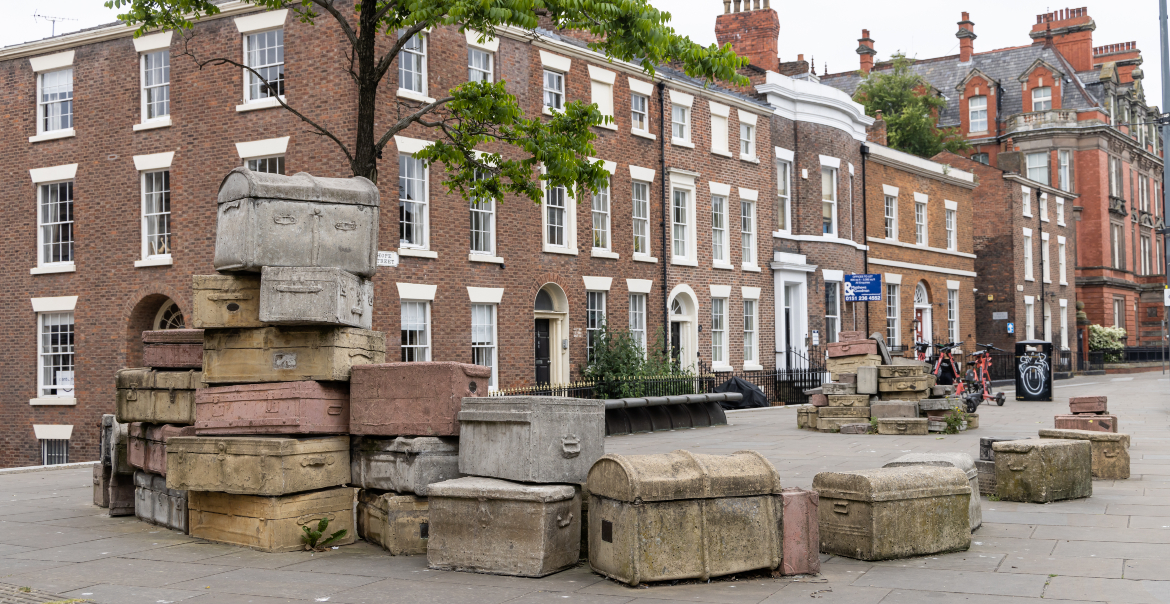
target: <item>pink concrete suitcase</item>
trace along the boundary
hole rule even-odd
[[[203,355],[203,329],[172,329],[147,331],[142,332],[143,350],[143,364],[148,367],[159,369],[202,369]]]
[[[878,349],[877,342],[873,340],[860,340],[856,341],[828,343],[826,347],[829,358],[833,358],[871,354],[878,354]]]
[[[197,391],[195,433],[199,435],[326,434],[347,434],[350,423],[349,385],[343,382],[298,381],[290,382],[238,385],[206,388]]]
[[[1076,414],[1102,414],[1107,413],[1107,396],[1089,396],[1087,397],[1074,397],[1070,398],[1069,403],[1071,413]]]
[[[864,331],[842,331],[838,333],[838,341],[843,343],[868,339]]]
[[[819,546],[820,542],[818,516],[819,494],[815,491],[808,491],[796,488],[788,488],[781,491],[783,509],[782,516],[783,535],[781,575],[818,574],[820,570]]]
[[[354,366],[350,384],[351,398],[349,432],[354,435],[397,436],[457,436],[460,430],[458,416],[463,398],[486,395],[491,371],[489,367],[452,362],[422,362],[418,363],[389,363]]]
[[[1118,423],[1116,415],[1058,415],[1054,417],[1055,429],[1087,430],[1103,432],[1118,432]]]
[[[824,407],[828,406],[828,400],[827,395],[821,394],[815,394],[811,395],[810,394],[809,403],[816,407]]]
[[[129,429],[128,457],[130,465],[136,468],[152,474],[166,475],[166,441],[173,436],[195,436],[196,432],[192,426],[181,426],[165,424],[149,424],[136,422],[130,424]]]

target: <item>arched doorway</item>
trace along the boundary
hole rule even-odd
[[[568,344],[569,333],[568,318],[568,299],[562,288],[554,283],[547,283],[538,290],[534,303],[534,376],[536,384],[562,384],[568,382],[570,368]]]
[[[914,318],[915,342],[924,342],[931,345],[933,336],[932,307],[929,291],[925,283],[920,281],[915,288],[914,307]],[[927,355],[931,354],[931,350],[927,349]]]
[[[171,329],[182,329],[186,326],[185,316],[180,306],[171,298],[163,294],[154,293],[145,296],[137,302],[131,310],[126,321],[125,342],[125,367],[139,367],[142,363],[142,332],[150,330]]]
[[[682,370],[696,370],[698,343],[697,331],[698,307],[694,293],[687,285],[680,285],[675,287],[670,296],[668,306],[670,323],[669,344],[671,357],[676,367]]]

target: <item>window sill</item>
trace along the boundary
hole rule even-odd
[[[730,372],[734,371],[733,367],[726,365],[713,365],[710,369],[711,372],[715,373]]]
[[[639,262],[657,263],[658,259],[650,256],[640,255],[635,254],[633,257],[633,260]]]
[[[617,131],[618,129],[616,122],[612,122],[607,124],[605,123],[597,124],[596,127],[610,130]],[[612,118],[614,116],[602,116],[604,117],[608,117]]]
[[[73,128],[51,131],[27,138],[29,143],[34,143],[65,138],[74,137],[75,135],[75,131]]]
[[[734,266],[730,264],[726,264],[717,262],[713,262],[713,269],[730,270],[734,270]]]
[[[761,268],[755,264],[743,264],[742,269],[743,271],[754,272],[762,272]]]
[[[544,253],[548,253],[568,255],[578,255],[578,250],[566,247],[559,247],[549,246],[545,245],[542,250]]]
[[[984,136],[988,135],[990,131],[988,130],[984,130],[980,131],[970,131],[968,132],[968,136]]]
[[[1040,221],[1046,223],[1051,221],[1047,218],[1042,217],[1041,216]]]
[[[676,139],[672,138],[671,143],[674,146],[679,146],[694,149],[694,144],[688,140],[680,139]]]
[[[698,267],[697,261],[686,258],[671,258],[671,264],[676,265]]]
[[[1057,225],[1061,227],[1065,227],[1066,226],[1065,222],[1058,222]]]
[[[41,397],[39,398],[34,398],[29,400],[29,404],[33,406],[75,406],[77,403],[77,399],[72,397]]]
[[[591,250],[591,257],[597,258],[616,259],[620,259],[620,254],[607,250],[595,248]]]
[[[732,154],[730,152],[718,150],[713,148],[710,152],[712,154],[728,158],[732,158]],[[676,144],[678,143],[673,143]]]
[[[1030,277],[1026,277],[1025,280],[1027,282],[1035,282],[1035,279]]]
[[[132,128],[133,131],[141,131],[173,126],[170,117],[158,119],[147,121],[142,123],[133,125]]]
[[[164,257],[154,257],[136,261],[134,263],[135,268],[165,266],[169,266],[173,265],[173,259],[169,256]]]
[[[631,134],[635,136],[646,138],[650,140],[656,140],[656,136],[648,131],[641,130],[631,129]]]
[[[40,266],[30,269],[30,274],[34,275],[59,273],[76,272],[76,266],[73,262],[66,264],[57,264]]]
[[[500,264],[504,264],[504,260],[503,258],[485,254],[470,253],[467,259],[472,262],[479,262]]]
[[[438,257],[437,252],[427,250],[412,248],[403,248],[399,247],[398,251],[399,257],[408,257],[429,258],[433,259]]]
[[[760,164],[760,160],[756,156],[752,155],[745,155],[741,154],[739,160],[743,161],[756,164]]]
[[[408,90],[398,89],[396,93],[396,97],[430,104],[435,102],[434,98],[429,97],[424,94]]]
[[[269,97],[253,101],[249,101],[239,105],[235,108],[237,112],[244,112],[267,109],[281,107],[280,102],[274,97]]]
[[[1066,281],[1062,281],[1058,283],[1061,286],[1067,286],[1070,284]]]
[[[760,371],[764,369],[761,365],[750,363],[745,363],[743,369],[745,371]]]
[[[1033,215],[1029,213],[1023,213],[1022,216],[1028,218],[1033,218]]]
[[[550,116],[554,115],[553,109],[546,105],[542,106],[542,114],[545,115]],[[562,112],[562,109],[555,109],[558,113]]]

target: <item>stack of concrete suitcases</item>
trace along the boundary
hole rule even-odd
[[[1072,397],[1069,402],[1070,410],[1070,415],[1058,415],[1054,417],[1055,429],[1083,430],[1118,433],[1118,416],[1107,413],[1107,396],[1086,396],[1084,397]]]
[[[329,545],[343,545],[356,539],[354,509],[356,490],[350,487],[349,380],[353,366],[385,362],[385,335],[370,329],[373,315],[372,284],[376,258],[379,202],[377,187],[364,178],[337,179],[255,173],[241,167],[229,173],[220,186],[214,267],[222,274],[193,277],[193,326],[203,330],[201,388],[195,392],[190,414],[194,434],[171,435],[165,445],[166,488],[188,492],[189,531],[192,536],[269,551],[289,551],[303,548],[303,527],[314,529],[327,518],[326,536],[345,529],[347,535]]]

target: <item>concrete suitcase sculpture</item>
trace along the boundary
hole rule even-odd
[[[862,420],[862,418],[856,417],[835,417],[819,416],[817,420],[817,431],[825,433],[840,432],[843,427],[848,424],[854,424]]]
[[[136,469],[130,464],[129,449],[129,423],[118,422],[113,415],[103,417],[103,440],[106,446],[103,452],[103,462],[110,467],[111,474],[132,476]],[[108,426],[105,417],[109,418]]]
[[[884,465],[885,468],[922,465],[927,466],[954,467],[964,471],[968,478],[972,491],[969,507],[970,528],[973,531],[981,526],[982,520],[979,492],[979,478],[977,469],[974,462],[969,455],[962,453],[911,453],[900,457]]]
[[[654,581],[709,578],[758,569],[777,569],[781,563],[783,538],[782,525],[783,513],[780,478],[771,463],[756,451],[740,451],[727,456],[693,454],[682,450],[666,454],[629,456],[605,455],[589,471],[589,562],[593,571],[631,585]]]
[[[839,432],[842,434],[868,434],[872,426],[867,422],[861,423],[862,418],[857,418],[851,423],[840,425]]]
[[[823,394],[830,395],[857,395],[857,388],[856,384],[841,383],[833,382],[822,383],[821,389]]]
[[[865,355],[871,355],[878,354],[877,342],[872,340],[855,340],[846,342],[834,342],[826,344],[828,358],[834,358]]]
[[[392,555],[426,555],[429,538],[429,503],[426,498],[409,495],[403,495],[366,490],[360,490],[358,498],[357,516],[359,536],[371,543],[379,545]]]
[[[259,319],[260,279],[258,275],[239,274],[235,275],[193,275],[193,326],[200,329],[256,328],[265,326]]]
[[[818,418],[862,418],[867,420],[870,416],[870,406],[848,406],[840,407],[830,406],[824,407],[818,409]]]
[[[130,516],[135,515],[135,487],[133,473],[125,474],[112,473],[109,478],[108,487],[109,491],[108,498],[108,515],[112,517],[121,516]]]
[[[188,369],[201,370],[203,351],[203,329],[169,329],[142,332],[143,352],[143,364],[154,369]]]
[[[577,564],[579,557],[581,529],[581,497],[578,485],[524,484],[484,477],[465,477],[431,485],[429,493],[429,536],[427,554],[429,565],[433,568],[530,577],[541,577]]]
[[[604,454],[605,424],[604,400],[535,396],[465,398],[458,416],[461,426],[459,445],[459,470],[465,474],[528,482],[547,483],[582,483],[587,479],[590,467]]]
[[[868,394],[870,395],[878,393],[878,366],[865,366],[857,368],[856,379],[856,392],[859,394]]]
[[[1043,429],[1038,432],[1041,439],[1088,440],[1091,444],[1091,473],[1093,478],[1105,480],[1126,479],[1130,478],[1130,456],[1128,451],[1130,444],[1130,436],[1125,434],[1080,430]]]
[[[920,392],[927,391],[929,387],[927,378],[922,376],[916,376],[912,377],[880,378],[878,386],[879,393],[892,392]]]
[[[869,395],[860,394],[846,395],[831,395],[827,395],[828,403],[827,407],[867,407],[869,404]]]
[[[373,298],[373,285],[371,281],[335,268],[305,267],[266,267],[262,271],[260,301],[260,320],[265,323],[289,325],[342,325],[366,329],[370,329],[372,322]]]
[[[193,491],[211,491],[239,494],[275,496],[342,485],[350,482],[349,438],[345,436],[298,438],[274,437],[174,437],[167,442],[167,484],[170,488]]]
[[[783,507],[782,527],[783,533],[781,575],[813,574],[819,574],[820,568],[819,545],[820,541],[818,512],[819,496],[816,492],[794,488],[787,488],[780,491]]]
[[[994,443],[997,494],[1005,501],[1044,503],[1061,500],[1088,497],[1092,495],[1092,455],[1090,442],[1083,440],[1041,440],[1020,440]]]
[[[871,417],[880,419],[885,418],[917,418],[919,414],[918,402],[914,401],[897,400],[893,401],[881,401],[870,403]]]
[[[926,365],[921,363],[916,363],[905,365],[880,365],[877,370],[879,379],[891,379],[898,378],[917,377],[926,375]]]
[[[1069,400],[1070,412],[1073,414],[1103,414],[1107,413],[1107,396],[1087,396],[1085,397],[1071,397]]]
[[[993,447],[994,442],[1004,442],[1016,440],[1012,438],[990,437],[981,437],[979,440],[979,456],[981,460],[990,461],[994,461],[995,457]]]
[[[164,423],[187,425],[194,423],[194,389],[201,387],[203,376],[199,371],[157,371],[147,368],[125,368],[116,371],[116,415],[119,422],[127,423],[131,422]]]
[[[877,430],[878,434],[887,435],[925,435],[929,433],[929,420],[925,418],[895,417],[884,417],[876,419],[878,423]]]
[[[459,442],[454,438],[448,437],[378,438],[354,436],[351,443],[351,482],[364,489],[372,489],[427,496],[429,484],[458,478],[464,476],[459,471]]]
[[[840,375],[844,373],[858,373],[860,367],[867,366],[876,366],[881,365],[882,359],[881,355],[877,354],[866,354],[866,355],[842,357],[831,357],[825,360],[825,364],[826,370],[832,374],[831,376],[834,381],[840,381]]]
[[[166,476],[166,443],[171,437],[180,436],[194,436],[196,433],[194,428],[190,426],[162,425],[148,424],[136,422],[129,425],[129,440],[128,444],[130,465],[137,469],[153,474]]]
[[[969,514],[970,483],[965,472],[953,467],[910,466],[847,472],[821,472],[814,477],[813,488],[821,496],[818,510],[822,552],[868,561],[902,558],[969,549],[971,542]]]
[[[322,517],[330,520],[326,532],[331,535],[339,530],[347,530],[344,537],[329,544],[339,546],[353,543],[357,537],[354,522],[355,488],[339,487],[283,496],[261,496],[195,491],[188,493],[188,505],[190,512],[189,530],[192,537],[242,546],[269,552],[289,552],[305,549],[301,539],[304,534],[302,527],[307,526],[315,530]]]
[[[995,461],[981,460],[974,461],[978,472],[979,488],[979,494],[984,495],[996,495]]]
[[[385,358],[385,335],[381,332],[345,327],[302,327],[244,329],[216,331],[207,334],[204,341],[204,380],[210,384],[249,383],[311,380],[324,381],[349,381],[352,366],[383,362]]]
[[[187,506],[188,492],[167,488],[165,476],[139,471],[134,474],[135,494],[135,516],[144,521],[167,528],[187,533],[188,529],[188,510]]]
[[[223,272],[260,272],[262,267],[335,267],[363,277],[372,277],[375,272],[379,222],[379,194],[376,185],[361,176],[346,179],[314,177],[304,172],[289,176],[251,171],[242,167],[232,170],[224,179],[219,188],[214,269]]]
[[[803,429],[811,429],[815,430],[817,427],[817,420],[818,416],[817,407],[809,406],[802,406],[797,409],[797,414],[798,428]]]
[[[1054,425],[1056,429],[1084,430],[1118,433],[1118,421],[1116,415],[1106,415],[1086,414],[1084,415],[1058,415],[1054,417]]]
[[[93,466],[93,499],[94,505],[104,508],[109,508],[109,490],[110,468],[99,463]]]
[[[451,362],[427,362],[423,363],[383,363],[355,367],[350,383],[351,403],[350,433],[356,435],[389,436],[457,436],[460,431],[458,416],[464,398],[487,395],[491,369],[483,366]]]
[[[254,384],[212,387],[199,390],[196,395],[196,412],[195,433],[200,435],[321,434],[347,434],[349,425],[349,384],[333,382],[299,381],[268,384]]]

